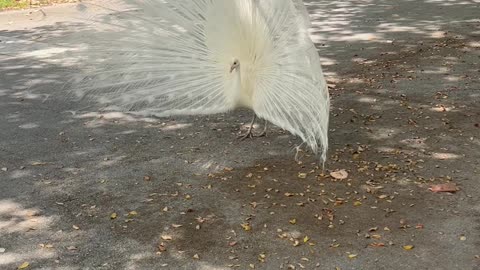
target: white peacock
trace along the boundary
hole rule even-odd
[[[119,14],[117,19],[102,22],[122,31],[114,37],[91,41],[85,58],[91,68],[88,72],[79,75],[73,88],[78,95],[125,110],[146,111],[159,116],[211,114],[227,112],[239,107],[249,108],[258,116],[298,136],[325,162],[328,144],[329,96],[317,51],[308,34],[310,21],[302,0],[125,0],[126,5],[130,7],[130,12]],[[82,8],[86,13],[91,7],[83,4]],[[122,16],[132,18],[123,21]],[[251,135],[251,129],[245,136]]]

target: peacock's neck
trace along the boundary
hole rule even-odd
[[[253,97],[254,85],[251,76],[249,76],[248,72],[239,72],[238,77],[239,75],[240,89],[239,87],[240,92],[239,99],[239,106],[248,108],[253,109]]]

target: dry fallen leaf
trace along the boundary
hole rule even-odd
[[[307,177],[307,173],[298,173],[298,178],[305,179]]]
[[[77,230],[81,229],[76,225],[71,226],[73,227],[73,229]]]
[[[36,161],[38,162],[32,162],[31,165],[34,166],[38,166],[47,165],[47,163],[45,162],[40,162]]]
[[[433,185],[428,189],[431,191],[435,193],[442,192],[455,192],[459,190],[455,183],[447,183],[443,184],[439,184]]]
[[[290,219],[289,222],[290,224],[294,225],[298,222],[297,221],[294,217],[293,219]]]
[[[355,254],[350,254],[349,253],[348,258],[353,259],[357,257],[359,255]]]
[[[259,254],[258,259],[260,262],[264,263],[266,258],[266,255],[264,253],[260,253],[262,254]]]
[[[159,252],[163,252],[167,250],[165,245],[163,242],[159,244],[158,248]]]
[[[385,244],[380,242],[381,243],[374,242],[372,243],[368,246],[375,247],[385,247]]]
[[[18,265],[18,269],[27,269],[25,268],[29,267],[30,264],[27,262],[22,263],[19,267]]]
[[[137,214],[139,213],[135,211],[131,211],[128,213],[128,217],[131,217],[139,215]]]
[[[348,176],[348,172],[346,172],[346,171],[342,169],[343,170],[334,171],[336,172],[331,172],[330,175],[334,178],[338,180],[343,180],[347,178]]]
[[[245,223],[241,224],[241,227],[246,231],[250,231],[252,229],[250,224],[248,223]]]
[[[415,247],[412,245],[406,245],[402,247],[404,248],[402,249],[407,250],[411,250]]]
[[[184,225],[176,224],[172,224],[172,227],[175,228],[179,228],[183,226]]]
[[[111,219],[116,219],[117,218],[117,214],[116,213],[112,213],[110,216]]]
[[[168,235],[163,235],[160,237],[164,240],[172,240],[173,239],[172,236]]]
[[[192,257],[195,259],[200,259],[198,254],[196,254]]]
[[[46,244],[45,243],[44,248],[52,248],[55,247],[51,244]]]

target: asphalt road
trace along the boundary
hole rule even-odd
[[[102,111],[99,106],[67,99],[63,86],[66,78],[80,70],[74,59],[53,57],[68,50],[83,48],[82,41],[69,38],[81,34],[82,22],[75,5],[67,4],[35,10],[0,12],[0,269],[137,269],[455,269],[480,269],[480,74],[480,2],[475,0],[326,1],[306,1],[314,23],[312,36],[318,47],[331,88],[332,106],[328,161],[323,172],[309,152],[303,155],[300,163],[295,162],[293,148],[300,140],[277,128],[272,128],[266,137],[239,142],[236,137],[252,115],[247,111],[202,117],[154,118]],[[454,183],[460,190],[454,193],[435,193],[429,190],[431,185]],[[347,179],[335,179],[329,173],[344,169],[348,174]],[[83,33],[85,42],[103,33],[90,30]]]

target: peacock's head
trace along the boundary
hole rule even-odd
[[[238,59],[234,58],[232,61],[230,69],[230,73],[231,73],[235,70],[238,70],[240,67],[240,63]]]

